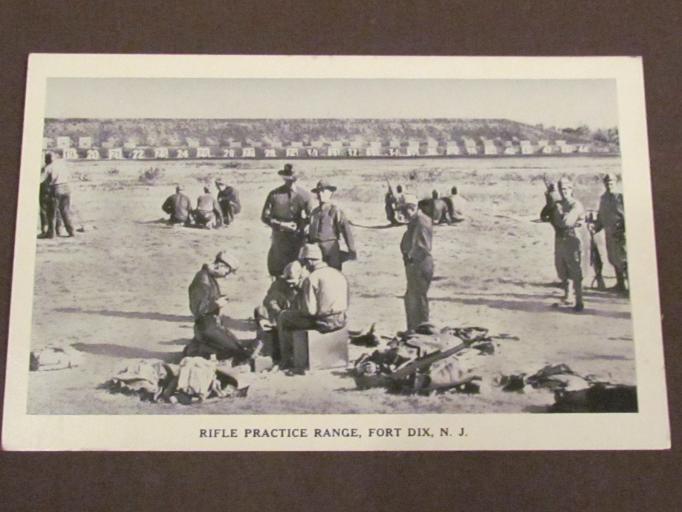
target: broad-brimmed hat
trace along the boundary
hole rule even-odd
[[[292,164],[287,163],[282,170],[278,171],[279,175],[286,179],[296,180],[297,178],[293,169],[293,168]]]
[[[299,257],[299,259],[304,260],[322,260],[322,254],[320,249],[317,244],[307,244],[302,247]]]
[[[604,173],[602,180],[604,183],[609,182],[616,182],[616,178],[615,174],[611,173],[606,173],[605,175]]]
[[[325,189],[334,192],[337,190],[337,187],[333,185],[326,180],[319,180],[315,188],[311,189],[312,192],[316,193]]]
[[[217,253],[214,261],[217,263],[223,263],[229,266],[233,271],[237,270],[239,266],[239,262],[236,257],[235,257],[227,251],[224,250]]]
[[[215,185],[223,185],[225,184],[222,178],[217,178],[215,181]]]

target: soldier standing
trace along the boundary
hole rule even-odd
[[[272,240],[267,260],[268,272],[273,278],[281,274],[288,263],[298,259],[298,255],[304,240],[303,230],[313,207],[310,194],[296,185],[297,177],[294,172],[291,164],[285,164],[284,168],[277,173],[285,180],[283,185],[273,190],[268,194],[262,211],[261,220],[272,229]]]
[[[409,220],[407,229],[401,240],[400,247],[406,272],[407,286],[404,298],[407,321],[407,329],[413,331],[419,324],[429,321],[429,306],[427,294],[433,275],[433,259],[431,254],[432,244],[433,223],[431,218],[418,209],[418,202],[416,196],[405,195],[404,203],[406,216]]]
[[[50,209],[50,204],[52,200],[50,183],[47,180],[45,172],[46,167],[52,163],[52,152],[47,152],[44,157],[45,166],[41,168],[41,182],[39,188],[39,202],[41,229],[40,238],[46,237],[49,231],[50,221],[49,213]],[[61,216],[58,209],[55,211],[56,219],[56,232],[57,236],[61,236],[62,226]]]
[[[49,192],[49,199],[47,205],[48,220],[47,233],[40,238],[54,238],[55,234],[55,228],[58,216],[61,216],[65,228],[69,237],[75,236],[74,229],[71,220],[71,199],[69,183],[71,179],[71,173],[66,160],[53,153],[51,157],[52,161],[45,166],[45,179]]]
[[[319,205],[311,212],[308,239],[309,243],[317,243],[321,249],[324,262],[338,270],[342,270],[342,265],[345,260],[355,260],[357,256],[350,224],[342,211],[335,205],[331,201],[333,194],[338,188],[324,180],[320,180],[311,191],[317,195]],[[348,249],[347,256],[341,253],[339,241],[342,236]]]
[[[547,193],[547,202],[549,219],[555,230],[555,265],[564,290],[562,302],[554,305],[570,304],[570,283],[572,282],[575,300],[573,304],[574,311],[579,312],[584,309],[582,289],[582,281],[583,277],[581,265],[582,261],[582,243],[578,230],[582,228],[585,220],[585,214],[583,206],[578,200],[573,197],[573,184],[566,178],[561,178],[558,183],[558,191],[561,198],[557,201],[553,201],[551,193]]]
[[[401,223],[398,219],[399,207],[401,206],[403,195],[403,190],[401,185],[397,185],[395,194],[389,182],[388,184],[388,191],[385,195],[385,209],[387,220],[393,225],[398,225]]]
[[[614,191],[616,180],[614,174],[607,174],[602,178],[606,190],[600,199],[596,222],[590,226],[594,233],[604,230],[608,258],[609,262],[614,268],[616,274],[617,284],[612,289],[620,293],[627,293],[626,283],[627,277],[627,260],[623,195]]]

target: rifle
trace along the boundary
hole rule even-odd
[[[385,180],[386,182],[388,187],[388,191],[392,198],[394,195],[393,191],[392,186],[389,179],[386,177],[385,176]]]
[[[588,229],[590,236],[590,264],[596,274],[592,281],[591,285],[594,289],[596,283],[596,288],[603,291],[606,288],[602,273],[603,269],[603,261],[597,244],[595,238],[595,234],[593,229]],[[595,213],[591,211],[586,216],[586,222],[589,224],[593,224],[596,222]]]
[[[551,222],[553,213],[555,207],[556,201],[553,195],[555,188],[554,183],[549,180],[546,174],[543,177],[543,181],[545,185],[546,189],[545,194],[546,202],[541,211],[540,216],[540,220],[543,222]]]
[[[437,351],[422,357],[416,359],[406,364],[388,376],[393,381],[398,381],[428,367],[435,362],[444,359],[461,351],[468,347],[473,342],[465,342],[462,343],[443,351]]]

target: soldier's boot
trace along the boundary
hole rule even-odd
[[[579,312],[583,311],[584,307],[582,285],[582,279],[577,279],[573,281],[573,285],[575,297],[575,303],[573,307],[575,312]]]
[[[612,289],[616,292],[620,294],[627,294],[628,290],[626,285],[626,281],[625,274],[623,271],[616,270],[616,277],[617,283]]]
[[[555,308],[565,307],[566,305],[570,303],[570,283],[567,279],[561,282],[561,287],[564,293],[562,298],[557,302],[552,304],[552,307]]]
[[[596,287],[597,290],[603,291],[607,289],[605,282],[602,275],[600,274],[595,277]]]

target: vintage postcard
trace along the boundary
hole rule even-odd
[[[2,446],[7,450],[458,450],[666,449],[670,447],[641,59],[636,57],[548,58],[181,56],[34,54],[29,59],[12,292]]]

